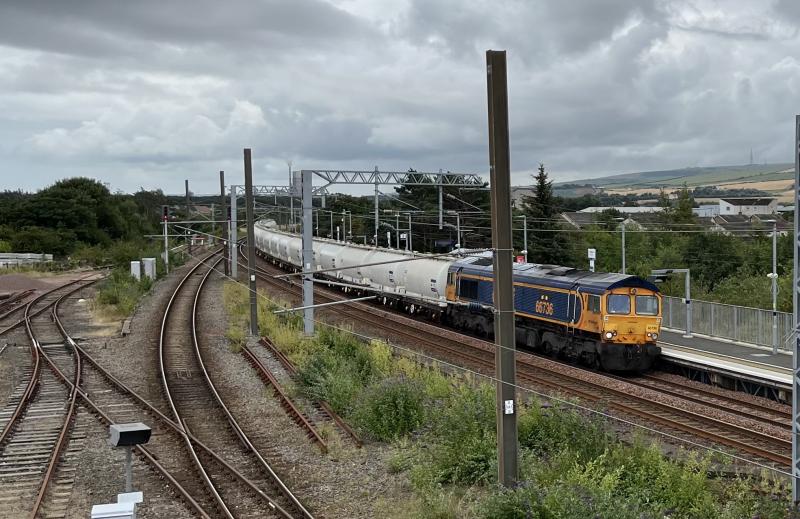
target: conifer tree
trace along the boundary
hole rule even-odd
[[[535,184],[533,195],[523,197],[523,211],[529,218],[528,222],[529,230],[529,247],[528,260],[533,263],[552,264],[564,264],[568,259],[567,248],[563,234],[558,232],[558,219],[559,211],[556,198],[553,194],[552,181],[549,180],[544,164],[540,164],[537,172],[534,176]]]

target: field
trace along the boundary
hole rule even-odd
[[[716,186],[721,189],[755,189],[765,191],[783,200],[787,195],[790,201],[794,174],[794,166],[788,163],[687,168],[681,169],[632,173],[589,179],[580,182],[604,188],[607,193],[632,194],[640,194],[650,192],[656,192],[662,187],[668,189],[681,187],[684,183],[689,187]]]

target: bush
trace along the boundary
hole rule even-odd
[[[431,428],[425,433],[424,441],[428,444],[427,463],[431,466],[415,468],[412,474],[412,478],[418,487],[443,484],[472,484],[491,481],[495,478],[496,456],[495,393],[493,387],[483,383],[477,387],[463,383],[456,386],[446,400],[428,412]]]
[[[97,296],[97,303],[108,308],[113,317],[124,317],[130,315],[133,311],[140,298],[152,287],[152,281],[148,278],[144,277],[138,281],[130,275],[128,271],[124,269],[115,269],[110,276],[102,284]]]
[[[613,437],[605,421],[584,417],[573,408],[560,405],[552,406],[547,405],[543,406],[538,399],[532,399],[527,405],[521,406],[518,421],[518,435],[521,446],[530,449],[537,454],[548,455],[568,448],[577,454],[578,462],[592,459],[603,453],[613,441]]]
[[[602,518],[626,519],[661,518],[665,515],[648,513],[637,503],[626,502],[615,497],[612,493],[606,492],[593,486],[583,486],[567,482],[560,482],[546,488],[529,485],[524,485],[514,489],[500,489],[488,497],[479,508],[481,516],[488,519],[562,518],[567,519]]]
[[[356,423],[370,434],[373,438],[384,441],[391,441],[405,436],[416,429],[423,422],[424,412],[422,393],[417,385],[404,378],[390,378],[369,388],[361,394],[355,414]]]

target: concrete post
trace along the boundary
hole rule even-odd
[[[257,292],[257,287],[255,271],[255,252],[253,192],[251,150],[245,147],[244,152],[245,194],[246,214],[247,223],[248,275],[250,292],[249,296],[250,302],[250,334],[257,338],[259,334],[258,325]]]
[[[290,232],[294,232],[295,217],[294,212],[294,178],[292,170],[292,161],[287,161],[288,168],[289,172],[289,184],[288,188],[290,205],[290,216],[289,220],[290,228]]]
[[[624,219],[621,223],[621,235],[622,257],[622,274],[626,274],[626,238],[625,232],[626,228]]]
[[[439,230],[443,230],[443,191],[441,181],[442,183],[442,169],[439,170],[440,175],[437,179],[438,185],[438,193],[439,225]]]
[[[497,387],[497,423],[498,481],[506,487],[514,487],[518,477],[518,464],[515,356],[515,322],[513,288],[513,244],[510,187],[510,165],[506,63],[506,51],[486,51],[487,67],[488,113],[492,214],[492,230],[494,277],[493,287],[495,307],[495,356]]]
[[[221,226],[222,229],[221,236],[222,234],[224,274],[228,277],[230,270],[229,262],[228,231],[229,223],[225,193],[224,171],[219,171],[220,185],[220,195],[222,210],[221,215],[221,219],[223,222]]]
[[[186,215],[186,220],[191,220],[190,201],[189,186],[189,182],[187,178],[185,181],[185,193]],[[189,255],[192,255],[193,249],[192,239],[192,235],[191,231],[187,230],[188,236],[188,247]],[[187,223],[187,226],[191,227],[191,224]]]
[[[314,321],[313,276],[312,272],[314,268],[312,227],[312,212],[313,208],[312,187],[312,172],[309,170],[302,170],[301,174],[303,222],[302,231],[302,252],[303,270],[308,273],[303,275],[304,330],[305,335],[309,336],[314,334]]]
[[[237,204],[237,186],[231,185],[231,192],[230,196],[231,204],[230,233],[230,249],[231,275],[234,279],[238,279],[238,256],[237,251],[238,243],[238,224],[237,215],[238,211]]]
[[[377,175],[377,166],[375,169],[376,170],[374,193],[374,216],[375,220],[374,239],[374,244],[377,248],[378,244],[379,216],[379,187]]]

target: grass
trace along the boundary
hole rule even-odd
[[[144,276],[138,281],[123,269],[115,269],[109,277],[101,283],[95,303],[95,309],[102,315],[108,318],[121,319],[131,315],[142,296],[149,291],[153,283],[150,279]]]
[[[725,480],[712,477],[710,467],[733,473],[728,459],[686,451],[667,458],[660,444],[639,436],[630,443],[620,442],[606,419],[589,418],[566,404],[551,405],[533,397],[519,404],[520,485],[508,490],[496,485],[495,387],[469,375],[445,375],[434,365],[426,366],[392,353],[391,347],[379,341],[364,342],[344,331],[321,327],[313,339],[302,336],[300,317],[280,318],[271,313],[271,307],[260,300],[259,329],[299,366],[298,391],[313,399],[324,399],[369,440],[391,444],[393,452],[385,469],[407,480],[415,492],[412,500],[380,512],[386,517],[457,518],[711,518],[792,517],[787,486],[766,474],[734,476]],[[239,312],[230,321],[240,328],[247,325],[246,288],[228,285],[225,290],[226,307]]]

